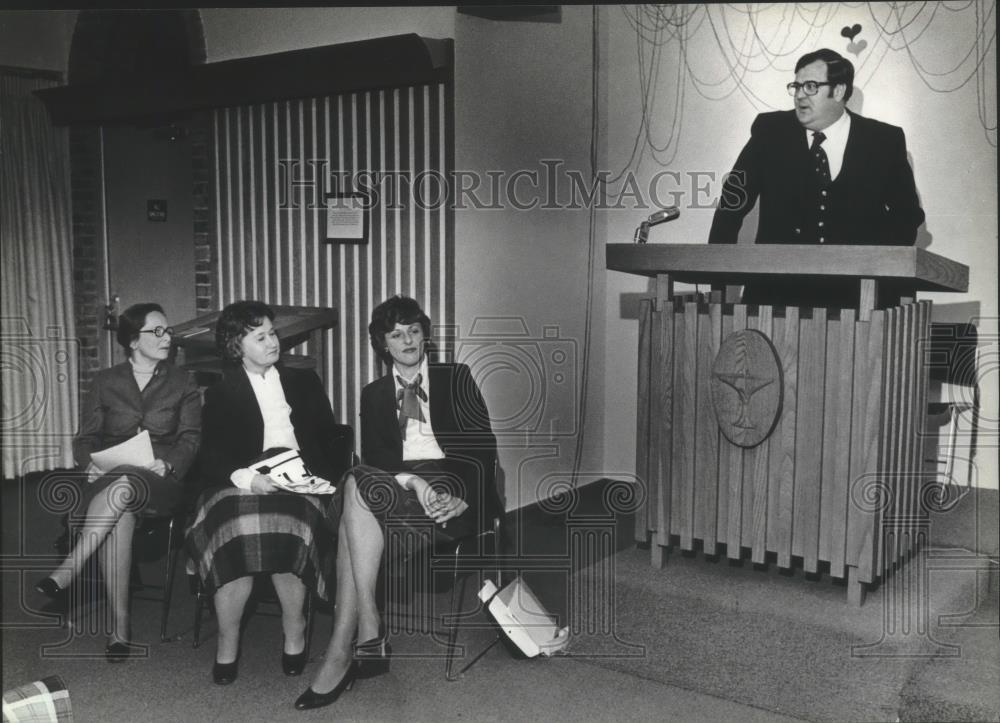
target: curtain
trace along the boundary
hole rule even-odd
[[[0,71],[0,245],[2,249],[2,308],[0,312],[0,379],[2,383],[2,478],[11,479],[29,472],[73,466],[71,441],[76,430],[78,414],[78,373],[79,357],[72,303],[72,251],[69,191],[69,155],[66,129],[54,129],[43,105],[31,92],[57,83]]]
[[[416,299],[433,321],[439,361],[454,350],[454,213],[449,191],[453,130],[450,88],[445,82],[425,85],[219,109],[214,112],[211,162],[214,185],[216,247],[214,289],[220,307],[239,299],[256,298],[271,304],[334,307],[340,322],[321,336],[328,368],[315,370],[327,381],[327,390],[338,420],[357,420],[362,387],[380,375],[366,334],[372,308],[389,296],[400,292]],[[319,194],[350,190],[364,184],[378,194],[368,222],[369,241],[364,244],[326,244],[326,205],[314,202]],[[318,350],[301,345],[295,350],[318,356]]]

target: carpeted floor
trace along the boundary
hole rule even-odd
[[[224,689],[209,682],[214,652],[214,621],[205,622],[203,646],[192,649],[193,601],[182,573],[178,576],[169,627],[174,642],[158,643],[159,604],[139,599],[133,603],[134,636],[149,645],[148,657],[113,666],[104,662],[100,609],[91,609],[73,628],[58,627],[58,620],[38,612],[43,603],[30,585],[51,566],[52,514],[37,511],[30,486],[3,491],[3,689],[55,674],[66,680],[77,721],[263,721],[293,719],[397,720],[596,720],[761,721],[780,720],[961,721],[1000,720],[1000,654],[996,578],[984,572],[983,559],[958,550],[932,549],[915,594],[904,598],[906,574],[870,594],[862,609],[849,607],[844,587],[828,579],[707,559],[701,555],[673,554],[662,571],[650,568],[648,551],[628,549],[595,553],[577,573],[557,552],[588,536],[565,537],[550,523],[518,532],[523,551],[546,551],[550,557],[522,558],[526,577],[546,606],[571,628],[572,640],[563,657],[519,660],[504,646],[494,647],[459,683],[444,682],[442,648],[425,632],[413,632],[396,617],[393,672],[377,680],[363,681],[332,708],[305,714],[295,712],[290,703],[305,688],[331,630],[329,612],[316,614],[311,661],[303,678],[287,678],[280,673],[280,620],[257,613],[248,621],[238,681]],[[493,631],[484,627],[463,633],[470,650],[489,641]],[[161,574],[161,561],[143,563],[142,578],[151,583]],[[447,593],[433,597],[431,615],[446,609]],[[465,607],[475,607],[471,589]]]
[[[515,720],[598,721],[618,719],[696,721],[738,720],[756,722],[794,720],[771,712],[594,665],[589,657],[518,660],[504,646],[495,646],[458,683],[445,682],[442,650],[428,634],[399,632],[393,636],[394,656],[392,671],[385,677],[360,682],[331,708],[302,713],[292,709],[292,702],[305,688],[331,628],[328,614],[317,614],[313,642],[313,657],[302,678],[285,678],[280,669],[281,630],[278,619],[257,614],[248,621],[238,679],[228,687],[213,686],[209,675],[214,655],[213,622],[206,622],[204,645],[191,649],[191,599],[180,597],[170,628],[180,639],[166,644],[150,642],[148,657],[112,666],[100,657],[104,642],[99,630],[30,627],[5,630],[3,644],[4,688],[59,674],[67,684],[76,721],[274,721],[279,720],[448,721],[511,721]],[[159,621],[157,603],[137,600],[133,605],[135,634],[138,640],[155,641]],[[470,651],[491,641],[490,630],[467,631],[463,638]],[[58,651],[43,647],[65,643]],[[5,586],[5,594],[17,586]]]
[[[998,720],[1000,712],[1000,645],[998,641],[996,594],[988,595],[974,572],[930,567],[928,592],[903,601],[883,596],[893,585],[875,591],[861,609],[846,605],[844,588],[826,579],[807,579],[802,575],[709,561],[700,556],[673,555],[663,570],[651,570],[647,552],[629,549],[613,559],[615,615],[613,636],[578,636],[572,648],[572,655],[600,655],[629,641],[644,645],[644,654],[638,657],[595,657],[594,664],[800,718],[818,720],[875,720],[922,719],[921,708],[957,716],[940,720]],[[975,619],[982,627],[947,627],[940,624],[940,616],[969,611],[979,606]],[[605,577],[607,564],[580,572],[584,578]]]

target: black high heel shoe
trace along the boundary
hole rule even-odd
[[[214,683],[218,685],[229,685],[235,681],[238,675],[238,658],[230,663],[222,663],[214,662],[212,670],[212,675]]]
[[[108,644],[105,649],[105,657],[109,663],[119,663],[124,661],[131,657],[140,657],[144,652],[142,648],[129,642],[123,642],[119,641]]]
[[[56,581],[51,577],[46,577],[35,583],[35,589],[39,592],[54,600],[58,599],[66,595],[67,588],[60,587]]]
[[[281,661],[283,673],[287,676],[297,676],[302,674],[307,661],[306,652],[304,648],[303,651],[297,654],[282,653]]]
[[[392,648],[388,641],[388,635],[381,626],[379,636],[354,646],[354,658],[358,667],[357,677],[364,679],[375,677],[389,672]]]
[[[36,582],[35,587],[36,591],[44,595],[52,601],[52,606],[46,608],[48,612],[67,613],[69,606],[69,596],[70,586],[62,587],[51,577],[46,577]]]
[[[344,675],[334,688],[326,693],[317,693],[310,687],[295,701],[294,706],[297,710],[306,710],[323,707],[333,703],[346,691],[351,689],[358,674],[358,665],[352,662],[348,667]]]

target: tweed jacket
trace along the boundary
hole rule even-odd
[[[201,399],[198,389],[188,373],[167,362],[159,362],[147,386],[141,390],[135,380],[130,363],[126,361],[98,372],[93,378],[81,412],[81,429],[73,444],[75,460],[82,468],[90,463],[92,453],[114,446],[145,430],[149,432],[155,457],[171,466],[177,479],[183,479],[194,461],[199,446],[201,425]]]

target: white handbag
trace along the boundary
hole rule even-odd
[[[493,582],[487,579],[478,596],[484,603],[488,603],[488,609],[509,639],[528,657],[550,656],[563,650],[569,642],[569,627],[557,628],[554,616],[548,613],[523,579],[519,576],[512,582],[499,590]]]
[[[332,494],[336,489],[329,481],[311,474],[297,450],[289,449],[277,453],[250,465],[250,469],[261,474],[269,476],[278,486],[290,492],[310,494]]]

